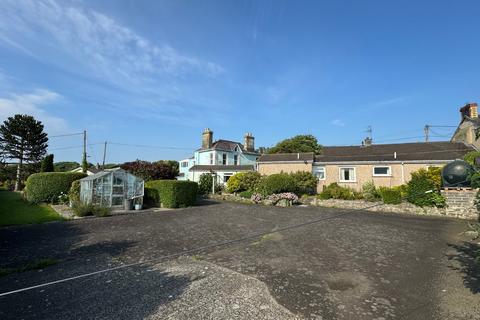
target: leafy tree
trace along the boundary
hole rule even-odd
[[[54,164],[54,171],[57,172],[63,172],[70,171],[74,169],[79,167],[81,165],[77,162],[66,161],[64,162],[58,162]]]
[[[208,194],[212,193],[212,184],[214,179],[210,173],[204,173],[200,175],[198,186],[198,190],[199,194]],[[221,187],[217,182],[215,179],[215,192],[220,191]]]
[[[174,161],[162,161],[152,162],[137,160],[133,162],[127,162],[121,165],[120,167],[145,180],[145,181],[166,179],[170,180],[174,179],[178,174],[178,161],[175,166]]]
[[[31,116],[18,114],[8,118],[0,127],[0,142],[1,148],[7,158],[18,160],[15,189],[16,191],[20,190],[20,184],[22,180],[22,168],[25,163],[39,162],[45,156],[48,145],[48,138],[47,133],[44,132],[44,127],[41,122],[36,120]]]
[[[278,143],[273,147],[268,149],[268,153],[272,154],[277,153],[297,153],[312,152],[316,154],[321,154],[322,146],[318,142],[316,138],[312,135],[298,135],[291,138],[283,140]]]
[[[54,156],[53,154],[49,154],[42,160],[41,165],[41,172],[54,172]]]

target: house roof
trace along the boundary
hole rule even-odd
[[[253,170],[255,166],[251,165],[194,165],[188,170],[191,171],[211,171],[209,170],[216,171],[246,171]]]
[[[322,154],[313,156],[311,153],[278,154],[264,155],[259,158],[258,162],[277,162],[304,161],[310,161],[314,159],[315,162],[348,162],[371,161],[409,161],[448,160],[453,160],[461,158],[467,153],[474,150],[473,147],[465,145],[464,143],[448,142],[428,142],[426,143],[412,143],[390,144],[375,144],[368,146],[327,146],[322,148]]]
[[[235,147],[238,146],[244,154],[245,153],[258,154],[257,152],[251,151],[247,151],[241,143],[239,142],[232,141],[220,139],[221,140],[214,141],[211,148],[205,149],[201,148],[197,150],[200,151],[213,150],[234,151]]]
[[[265,154],[261,156],[258,160],[258,162],[270,162],[272,161],[276,162],[280,162],[309,161],[313,161],[314,159],[314,153],[280,153],[278,154]]]

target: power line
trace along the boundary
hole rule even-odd
[[[84,147],[83,143],[82,145],[69,146],[53,148],[48,148],[49,151],[56,150],[64,150],[69,149],[82,148]],[[86,145],[89,146],[103,144],[103,143],[99,142],[101,143],[90,143]]]
[[[58,135],[48,136],[48,138],[52,138],[65,137],[72,136],[83,135],[83,131],[82,133],[76,133],[64,134]]]
[[[150,148],[163,149],[182,150],[194,150],[197,148],[190,147],[192,148],[182,147],[175,147],[165,146],[151,145],[131,144],[126,143],[112,142],[108,141],[108,144],[112,145],[127,146],[143,148]]]

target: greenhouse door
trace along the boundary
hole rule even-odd
[[[123,204],[125,197],[125,186],[124,175],[115,174],[114,177],[113,181],[112,196],[112,206],[123,206]]]

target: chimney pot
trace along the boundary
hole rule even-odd
[[[466,117],[468,117],[472,119],[474,119],[478,118],[478,107],[477,103],[467,103],[465,106],[460,109],[462,120]]]

